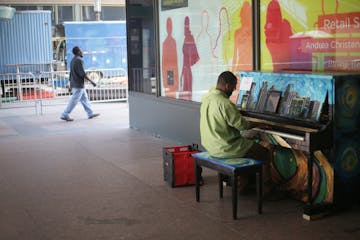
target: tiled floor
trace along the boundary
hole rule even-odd
[[[31,109],[18,109],[14,110],[0,109],[0,239],[43,240],[72,239],[76,240],[107,239],[152,239],[156,240],[181,239],[277,239],[360,239],[360,206],[354,206],[350,211],[346,211],[311,222],[302,219],[302,203],[288,198],[276,201],[265,201],[263,215],[256,215],[256,193],[250,193],[239,198],[238,220],[233,221],[231,211],[231,188],[225,188],[224,199],[220,200],[217,194],[216,173],[209,170],[204,170],[205,185],[201,188],[201,203],[196,203],[194,186],[171,189],[163,180],[161,148],[165,146],[171,146],[180,144],[171,140],[152,137],[139,132],[128,127],[128,105],[124,103],[111,103],[109,104],[94,104],[95,111],[102,113],[99,118],[88,120],[84,111],[79,105],[72,116],[75,122],[64,122],[58,119],[64,106],[46,108],[43,116],[36,116]]]

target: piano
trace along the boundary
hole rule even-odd
[[[308,220],[315,219],[329,213],[336,207],[347,207],[354,203],[359,202],[360,176],[360,74],[339,74],[285,73],[253,72],[238,72],[240,84],[235,102],[247,120],[262,127],[256,127],[250,131],[256,132],[258,138],[267,141],[275,146],[272,168],[272,178],[274,182],[297,198],[305,202],[303,217]]]

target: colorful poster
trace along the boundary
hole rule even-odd
[[[260,30],[261,34],[261,70],[279,72],[288,70],[325,71],[360,72],[360,5],[358,0],[324,0],[312,1],[311,4],[306,0],[260,0],[261,4],[260,8],[261,12]]]
[[[210,88],[216,85],[218,75],[223,71],[228,70],[235,72],[243,70],[253,70],[252,45],[252,9],[250,0],[228,0],[218,1],[196,0],[189,0],[178,3],[178,1],[162,1],[162,5],[159,8],[159,31],[161,64],[161,96],[200,102],[203,95],[208,92]],[[237,96],[231,96],[235,103]]]

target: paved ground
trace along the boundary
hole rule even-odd
[[[358,205],[349,210],[316,221],[308,222],[301,218],[303,203],[288,198],[275,201],[264,201],[264,212],[261,216],[256,213],[256,196],[254,192],[239,198],[238,220],[233,221],[231,211],[231,188],[225,188],[224,199],[219,200],[217,193],[216,173],[204,170],[205,185],[201,189],[201,203],[195,203],[194,187],[170,188],[163,180],[161,147],[179,144],[171,140],[155,138],[129,128],[127,103],[93,104],[95,111],[102,114],[99,118],[88,120],[82,108],[78,106],[72,116],[75,122],[63,122],[59,118],[64,106],[44,108],[44,115],[34,115],[33,109],[0,110],[0,240],[25,239],[37,240],[79,239],[152,239],[156,240],[181,239],[302,239],[360,239],[360,210]]]

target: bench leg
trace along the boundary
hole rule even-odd
[[[219,189],[219,194],[220,198],[223,198],[223,175],[220,173],[218,173],[218,177]]]
[[[238,185],[238,181],[237,176],[233,175],[231,176],[232,182],[232,201],[233,215],[233,219],[236,219],[237,217],[237,201],[238,193],[237,195],[238,191],[237,187]]]
[[[258,209],[258,213],[261,214],[262,212],[262,205],[263,197],[262,188],[263,184],[262,173],[262,168],[259,168],[261,169],[257,172],[256,173],[257,190],[257,197]]]
[[[199,202],[200,200],[200,181],[201,167],[198,166],[196,162],[196,158],[194,162],[195,164],[195,185],[196,197],[196,201]]]

